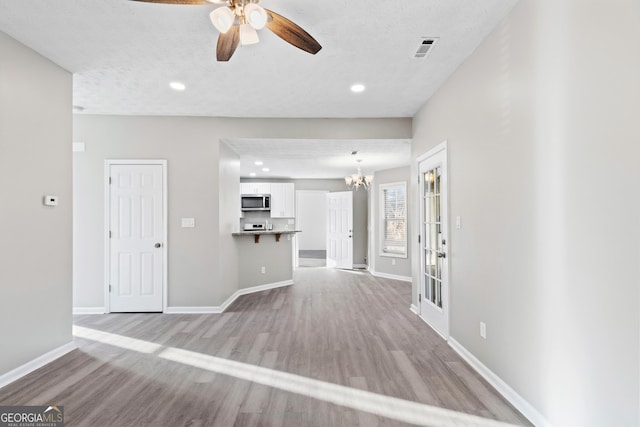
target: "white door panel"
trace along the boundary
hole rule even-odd
[[[110,273],[109,277],[110,291],[110,312],[136,312],[163,311],[163,302],[164,240],[163,197],[163,165],[118,165],[112,164],[110,168],[111,183],[110,188],[109,226],[110,234]]]
[[[353,195],[351,191],[345,192],[327,193],[327,267],[346,269],[353,269]]]

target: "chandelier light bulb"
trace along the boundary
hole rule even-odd
[[[213,24],[221,33],[225,33],[229,31],[233,24],[235,19],[235,16],[232,10],[225,6],[226,7],[220,7],[211,12],[210,17]]]
[[[264,28],[267,22],[267,13],[262,7],[255,3],[250,3],[244,7],[244,13],[246,21],[255,29],[258,30]]]

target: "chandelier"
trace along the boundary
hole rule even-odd
[[[363,161],[359,159],[356,160],[357,164],[357,173],[345,177],[345,182],[347,186],[350,190],[357,190],[361,187],[364,187],[367,191],[371,185],[373,179],[373,175],[362,175],[360,164]]]

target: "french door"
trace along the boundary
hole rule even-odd
[[[420,220],[421,224],[420,239],[420,248],[421,268],[419,293],[420,315],[429,325],[447,340],[449,335],[449,288],[447,248],[448,240],[447,191],[447,159],[446,142],[427,153],[419,165]]]

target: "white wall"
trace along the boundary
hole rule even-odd
[[[639,361],[640,309],[639,304],[640,214],[638,193],[640,132],[637,114],[640,109],[640,16],[638,2],[626,0],[521,0],[507,19],[482,44],[414,118],[413,159],[444,140],[449,142],[450,219],[461,215],[462,230],[451,229],[451,335],[556,426],[630,426],[639,424]],[[479,321],[487,323],[487,340],[479,338]]]
[[[169,286],[168,305],[182,307],[220,306],[240,285],[226,269],[238,269],[242,252],[234,259],[237,242],[227,236],[228,229],[239,222],[238,201],[239,189],[234,182],[238,175],[235,155],[219,144],[225,138],[332,138],[345,139],[408,138],[411,133],[411,119],[238,119],[194,117],[96,116],[79,114],[74,116],[74,140],[85,142],[86,152],[74,154],[75,223],[77,231],[74,243],[74,307],[103,307],[103,164],[105,159],[126,158],[168,159],[168,230]],[[197,228],[185,229],[180,227],[180,217],[195,217]]]
[[[326,250],[327,232],[327,215],[326,196],[328,192],[324,191],[319,191],[304,190],[300,191],[296,191],[296,215],[297,227],[305,231],[297,236],[299,250]]]
[[[413,228],[411,223],[412,217],[410,210],[407,213],[407,258],[381,256],[381,238],[383,230],[380,193],[380,185],[384,184],[406,182],[407,194],[407,199],[412,196],[409,193],[410,187],[410,176],[411,168],[408,166],[375,172],[374,177],[373,186],[370,190],[370,202],[369,206],[370,214],[370,223],[369,227],[372,240],[370,243],[372,263],[372,273],[380,273],[407,278],[412,276],[412,240],[409,239]]]
[[[103,307],[103,258],[103,221],[104,195],[103,172],[105,159],[166,159],[168,163],[168,260],[169,306],[219,305],[228,295],[227,285],[218,281],[219,236],[219,144],[215,137],[216,126],[205,119],[192,118],[130,117],[74,115],[74,140],[86,142],[86,152],[74,153],[74,190],[75,202],[74,217],[76,232],[74,242],[74,307]],[[196,221],[196,228],[180,228],[181,217],[193,217]]]
[[[230,234],[239,230],[238,211],[240,204],[240,157],[225,144],[221,142],[218,146],[219,150],[219,184],[218,188],[219,208],[219,231],[218,244],[219,248],[218,267],[220,274],[219,285],[223,294],[231,294],[243,285],[240,282],[241,259],[246,259],[245,253],[242,258],[238,239]]]
[[[0,375],[72,341],[71,328],[72,240],[71,141],[72,75],[0,31],[0,204]],[[56,195],[60,198],[58,207],[43,207],[43,195]]]

